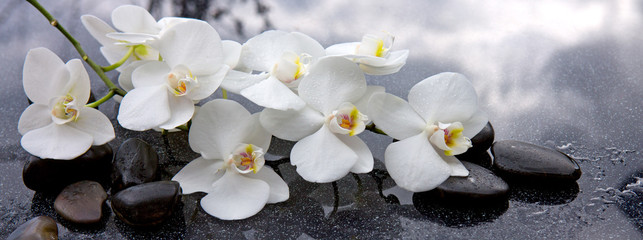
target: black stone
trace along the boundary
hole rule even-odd
[[[491,168],[492,166],[492,158],[488,151],[483,151],[481,152],[467,152],[463,154],[457,155],[455,157],[460,160],[469,162],[474,163],[485,168]]]
[[[465,177],[451,177],[436,188],[432,190],[433,194],[445,202],[460,204],[474,205],[493,204],[507,200],[507,193],[509,189],[508,185],[504,180],[497,176],[491,171],[475,164],[467,162],[462,162],[465,167],[469,170],[469,176]]]
[[[466,153],[483,152],[488,150],[492,145],[495,137],[495,133],[492,125],[488,122],[483,129],[472,138],[471,139],[472,147],[468,149]]]
[[[560,180],[577,180],[582,174],[578,163],[570,157],[558,151],[528,143],[511,140],[495,142],[492,147],[492,153],[494,156],[494,162],[493,166],[496,173],[504,177],[516,179],[529,180],[534,180],[534,179],[555,181]]]
[[[54,202],[54,208],[58,214],[67,220],[75,223],[86,224],[96,223],[100,221],[102,214],[102,206],[107,198],[107,194],[101,185],[97,182],[84,180],[70,185],[63,189]]]
[[[46,216],[40,216],[30,220],[26,222],[21,225],[10,234],[7,238],[7,240],[31,239],[38,240],[40,239],[45,240],[54,240],[58,239],[58,230],[56,222],[50,217]]]
[[[106,186],[109,181],[112,167],[111,161],[113,152],[109,145],[93,146],[84,154],[74,159],[70,160],[41,159],[32,155],[23,168],[23,183],[30,189],[37,191],[56,194],[65,187],[73,183],[83,180],[90,180],[98,182]]]
[[[179,183],[174,181],[160,181],[137,185],[125,189],[119,192],[112,197],[111,202],[112,208],[117,217],[124,222],[131,225],[140,226],[149,226],[156,225],[162,222],[170,216],[174,208],[180,200],[181,191]]]
[[[141,139],[131,138],[121,144],[114,156],[112,177],[112,194],[131,186],[154,181],[158,179],[158,156],[155,150],[147,143]]]

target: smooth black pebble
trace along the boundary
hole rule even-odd
[[[509,188],[508,184],[501,178],[495,175],[492,171],[472,163],[466,162],[462,162],[465,167],[469,170],[469,176],[465,177],[450,177],[444,182],[432,191],[441,199],[446,202],[473,204],[481,204],[494,203],[506,201]]]
[[[172,181],[157,181],[138,185],[127,188],[115,194],[111,200],[112,209],[118,218],[128,224],[136,226],[149,226],[156,225],[162,222],[170,216],[174,208],[180,200],[181,190],[178,182]]]
[[[46,216],[40,216],[32,219],[24,223],[14,230],[7,238],[7,240],[32,239],[36,240],[43,239],[50,240],[54,240],[58,239],[58,230],[56,222],[50,217]]]
[[[76,223],[85,224],[92,224],[100,221],[102,214],[102,206],[107,198],[107,195],[103,187],[97,182],[84,180],[65,187],[54,201],[54,210],[66,220]]]
[[[156,151],[147,143],[141,139],[131,138],[121,144],[114,156],[112,177],[112,194],[131,186],[154,181],[158,179],[158,156]]]
[[[546,180],[577,180],[582,174],[581,170],[577,162],[570,157],[558,151],[532,144],[513,140],[495,142],[492,147],[492,153],[494,157],[494,162],[493,166],[496,173],[504,177],[519,179],[527,179],[531,180],[535,179]]]
[[[109,181],[112,168],[112,159],[113,153],[111,147],[107,144],[103,145],[93,146],[84,154],[74,159],[68,160],[43,159],[33,156],[30,157],[23,169],[23,183],[30,189],[37,191],[57,194],[64,188],[73,183],[83,180],[92,180],[106,185]]]

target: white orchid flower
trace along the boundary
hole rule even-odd
[[[320,183],[336,181],[350,172],[357,173],[363,173],[370,172],[373,167],[373,157],[369,149],[361,139],[355,136],[363,131],[368,120],[368,114],[364,113],[367,105],[365,99],[375,92],[384,92],[382,87],[367,87],[364,75],[360,69],[350,61],[342,57],[325,57],[319,59],[299,85],[299,95],[307,104],[304,108],[297,110],[289,110],[285,111],[266,108],[261,113],[261,123],[270,133],[282,139],[293,141],[298,141],[294,146],[291,152],[290,159],[292,164],[297,166],[297,172],[307,181]]]
[[[166,24],[157,22],[154,18],[148,11],[141,7],[132,5],[122,5],[113,10],[111,16],[113,25],[119,32],[97,17],[90,15],[82,15],[81,21],[90,34],[102,45],[101,52],[110,64],[114,64],[123,58],[133,48],[133,52],[129,58],[122,66],[126,66],[135,61],[142,60],[159,60],[159,51],[150,46],[149,42],[157,39],[161,31]],[[122,71],[122,68],[117,69]]]
[[[394,38],[391,34],[384,32],[376,34],[368,34],[364,35],[361,42],[353,42],[336,44],[329,47],[325,50],[327,55],[344,56],[359,64],[360,68],[367,74],[374,75],[382,75],[391,74],[397,72],[405,65],[409,52],[408,50],[391,51],[394,40]]]
[[[261,127],[258,114],[251,114],[240,104],[231,100],[217,99],[204,104],[193,120],[189,134],[189,142],[192,149],[202,155],[188,164],[174,176],[172,180],[179,182],[184,194],[188,194],[196,192],[204,192],[208,193],[200,202],[203,209],[209,214],[221,219],[228,220],[244,219],[253,216],[261,210],[266,203],[275,203],[284,201],[289,198],[289,187],[270,167],[264,166],[263,154],[267,151],[272,136]]]
[[[472,145],[469,139],[475,136],[488,122],[488,116],[478,108],[477,96],[475,91],[468,79],[459,73],[442,73],[430,77],[423,80],[411,88],[408,97],[408,102],[396,96],[385,93],[375,93],[370,99],[368,107],[369,115],[377,127],[393,138],[401,140],[389,145],[385,152],[385,165],[390,175],[399,186],[413,192],[428,191],[438,186],[450,176],[468,176],[468,170],[453,155],[464,153]]]
[[[26,58],[23,70],[23,85],[26,95],[33,103],[22,113],[18,125],[18,130],[22,136],[21,143],[22,147],[31,154],[41,158],[64,159],[73,159],[83,154],[93,145],[102,145],[112,140],[115,136],[112,124],[104,114],[93,108],[85,107],[90,95],[90,82],[89,77],[80,59],[73,59],[65,64],[56,54],[45,48],[37,48],[29,51]]]
[[[273,30],[264,32],[250,39],[242,46],[238,63],[234,71],[230,72],[222,84],[222,88],[234,93],[240,94],[251,101],[261,106],[280,110],[297,109],[302,109],[306,105],[297,95],[296,91],[301,79],[305,77],[312,63],[317,59],[325,55],[323,47],[315,40],[304,34],[296,32],[290,33],[282,31]]]
[[[123,127],[133,130],[142,131],[154,128],[172,129],[189,121],[194,113],[194,103],[211,95],[219,86],[229,68],[223,61],[222,47],[219,35],[208,23],[202,21],[195,20],[178,23],[166,30],[157,42],[159,51],[165,61],[155,61],[147,62],[137,67],[131,74],[133,90],[129,91],[123,98],[119,109],[118,120]]]

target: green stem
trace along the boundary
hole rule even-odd
[[[189,128],[185,125],[181,125],[175,128],[185,131],[189,131]]]
[[[115,91],[114,90],[110,90],[107,95],[106,95],[100,99],[96,101],[89,104],[85,105],[86,107],[90,107],[94,108],[97,107],[106,101],[110,99],[115,95]]]
[[[113,83],[109,79],[105,74],[101,66],[97,64],[91,59],[86,54],[77,40],[63,27],[58,22],[37,0],[25,0],[36,8],[49,22],[53,26],[59,30],[70,42],[75,48],[80,55],[82,59],[90,65],[90,66],[97,74],[109,89],[110,91],[114,91],[114,93],[123,96],[127,93],[125,91],[119,88]]]
[[[374,123],[371,123],[367,125],[365,129],[375,133],[383,135],[387,135],[386,133],[379,129],[378,129]]]
[[[130,46],[130,48],[124,57],[117,62],[109,66],[103,67],[100,68],[105,72],[108,72],[114,70],[119,67],[128,60],[133,53],[135,48],[134,46]]]
[[[222,90],[222,95],[223,99],[228,99],[227,92],[227,90],[223,89]]]

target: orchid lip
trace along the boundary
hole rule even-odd
[[[263,149],[252,144],[245,144],[243,143],[238,145],[229,157],[225,164],[229,167],[233,168],[240,173],[245,174],[252,172],[253,173],[257,173],[263,166],[265,162]]]
[[[427,126],[426,131],[430,134],[429,141],[438,148],[444,151],[444,154],[447,156],[457,155],[466,152],[468,148],[472,147],[471,140],[463,135],[464,126],[459,122],[455,122],[446,124],[442,123],[438,123],[438,125],[431,125]]]
[[[167,74],[167,84],[168,88],[174,95],[179,96],[183,96],[189,93],[192,89],[197,88],[199,84],[198,80],[192,73],[188,68],[182,65],[175,67],[171,72]]]
[[[75,98],[68,94],[68,95],[55,98],[52,99],[50,103],[51,112],[53,121],[58,124],[64,124],[71,121],[76,121],[79,115],[79,106],[77,106],[77,102]]]
[[[360,112],[353,104],[347,102],[342,104],[341,104],[339,108],[331,113],[327,118],[326,122],[332,132],[353,136],[358,134],[365,130],[365,124],[368,120],[368,117]]]

